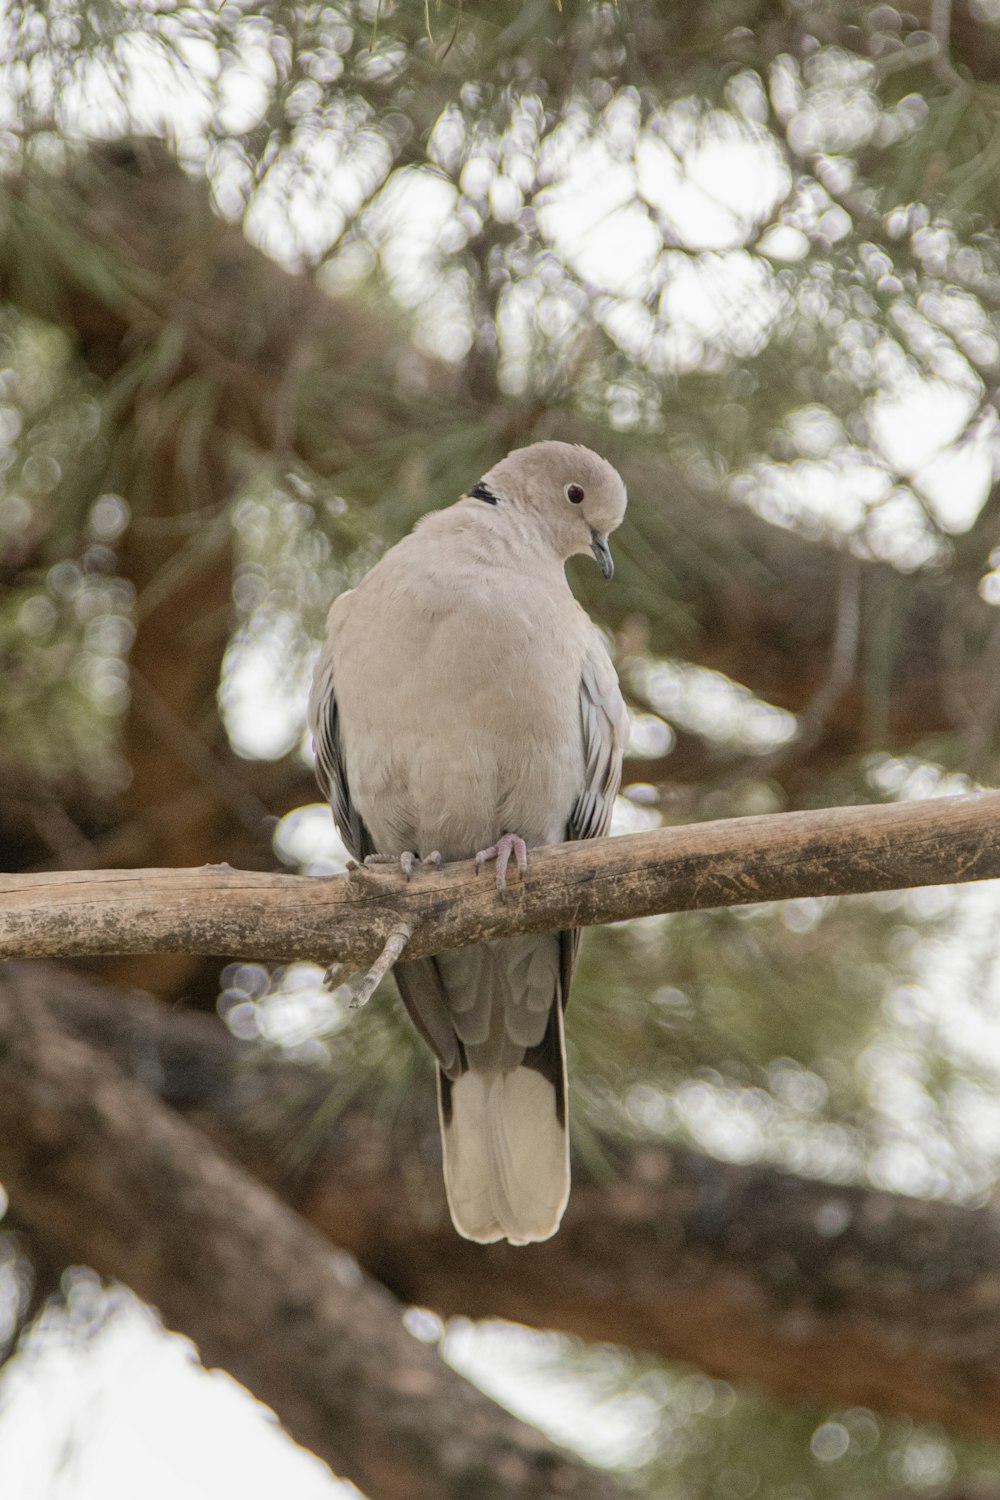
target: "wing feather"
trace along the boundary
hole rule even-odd
[[[593,644],[584,659],[580,682],[580,708],[585,760],[584,783],[571,812],[567,828],[567,839],[573,840],[603,837],[609,832],[616,797],[621,783],[622,764],[629,733],[628,716],[615,670],[596,632]]]
[[[604,837],[609,832],[616,798],[621,783],[622,765],[629,734],[628,714],[613,665],[595,631],[592,645],[583,661],[580,683],[580,709],[585,761],[584,782],[568,819],[566,836],[569,841]],[[579,950],[581,934],[579,928],[561,932],[561,962],[560,997],[564,1011],[568,1001],[571,982]]]
[[[377,852],[369,830],[352,802],[341,735],[333,678],[333,666],[330,651],[325,647],[317,663],[309,706],[309,721],[314,737],[317,782],[330,802],[336,824],[345,845],[356,860],[361,861],[369,854]]]

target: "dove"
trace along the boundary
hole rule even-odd
[[[591,554],[607,580],[614,572],[608,537],[624,518],[627,489],[613,465],[583,446],[547,440],[508,453],[451,506],[425,515],[353,588],[333,601],[308,708],[318,777],[346,846],[357,862],[398,862],[407,879],[422,864],[475,858],[477,872],[493,860],[499,899],[505,895],[511,859],[523,875],[531,848],[608,834],[629,723],[616,673],[602,638],[570,590],[564,564],[574,554]],[[560,1224],[570,1187],[564,1017],[579,942],[578,930],[511,937],[394,964],[394,977],[407,1013],[436,1058],[444,1178],[452,1221],[460,1234],[474,1241],[525,1244],[551,1237]]]

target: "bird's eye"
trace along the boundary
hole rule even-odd
[[[585,493],[583,489],[580,485],[570,483],[565,488],[566,497],[573,505],[578,505],[582,503],[585,497]]]

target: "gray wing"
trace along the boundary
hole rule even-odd
[[[567,841],[604,837],[609,832],[616,798],[620,787],[624,754],[629,735],[628,714],[613,664],[595,631],[593,643],[584,660],[580,684],[580,705],[585,761],[584,784],[570,813],[566,833]],[[571,981],[580,945],[580,929],[560,932],[560,956],[561,999],[564,1010],[568,1001]]]
[[[628,716],[614,667],[597,634],[584,660],[580,684],[580,707],[585,759],[584,784],[572,809],[567,826],[567,840],[580,840],[605,836],[609,832],[615,800],[621,783],[622,765],[629,732]]]
[[[361,861],[369,854],[377,852],[368,829],[352,803],[343,750],[333,679],[332,658],[325,646],[317,663],[310,700],[308,718],[314,737],[317,782],[330,803],[337,827],[348,850],[356,860]]]

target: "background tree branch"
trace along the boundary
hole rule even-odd
[[[275,1409],[290,1434],[368,1491],[387,1500],[463,1500],[471,1494],[491,1500],[558,1494],[585,1500],[612,1500],[621,1493],[613,1481],[581,1464],[489,1401],[404,1330],[398,1305],[284,1205],[142,1087],[123,1076],[111,1061],[51,1023],[38,987],[0,984],[0,1174],[19,1220],[72,1258],[126,1283],[160,1309],[168,1325],[191,1336],[207,1364],[220,1364]]]
[[[272,1189],[333,1243],[354,1253],[365,1270],[404,1302],[471,1317],[500,1317],[690,1362],[718,1377],[758,1385],[784,1397],[908,1412],[963,1432],[990,1438],[1000,1422],[1000,1230],[995,1212],[817,1181],[764,1166],[737,1166],[663,1143],[599,1142],[605,1168],[598,1176],[576,1160],[574,1191],[561,1232],[545,1245],[476,1247],[454,1235],[444,1200],[429,1089],[407,1105],[404,1124],[394,1130],[378,1100],[360,1099],[330,1117],[328,1105],[339,1079],[262,1050],[253,1055],[208,1016],[174,1012],[48,964],[9,964],[0,980],[0,1002],[12,987],[31,1012],[46,1005],[62,1029],[109,1056]],[[76,1230],[67,1216],[62,1226],[72,1254],[82,1255],[90,1232],[85,1216]]]

